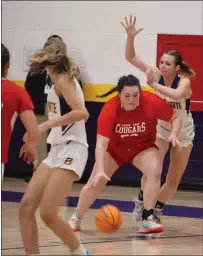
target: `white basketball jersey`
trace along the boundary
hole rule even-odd
[[[166,96],[159,92],[156,92],[156,93],[160,98],[164,99],[167,103],[171,105],[172,108],[178,111],[183,122],[182,129],[193,126],[193,119],[190,110],[190,99],[185,99],[175,100],[171,98]],[[159,125],[166,129],[171,131],[171,123],[160,120],[158,120],[158,125]],[[176,76],[171,87],[171,88],[176,89],[181,78],[178,76]],[[164,85],[164,81],[162,76],[159,81],[160,84]]]
[[[81,143],[87,146],[88,148],[86,130],[85,125],[85,121],[83,120],[71,124],[52,128],[50,133],[47,139],[47,143],[52,144],[59,144],[70,141],[75,141],[79,143]],[[58,96],[55,91],[55,85],[53,84],[49,91],[47,98],[48,117],[50,121],[58,118],[61,116],[66,114],[71,111],[70,107],[62,96]],[[76,89],[76,93],[79,97],[83,105],[85,105],[84,97],[83,92],[79,83],[75,78]]]

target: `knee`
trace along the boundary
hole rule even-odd
[[[148,171],[146,175],[146,179],[151,179],[155,180],[160,181],[161,177],[161,173],[162,169],[161,166],[155,165],[156,166],[151,166],[151,167]]]
[[[150,173],[147,177],[147,180],[152,180],[158,182],[160,182],[161,177],[161,173],[156,172],[151,174]]]
[[[180,182],[180,180],[178,179],[167,178],[166,182],[168,185],[169,186],[172,188],[178,189],[177,188]]]
[[[30,198],[25,198],[25,199],[23,198],[20,203],[19,206],[19,216],[20,218],[25,217],[33,217],[35,213],[36,209],[36,207],[34,207],[34,205],[30,202],[32,201],[28,199]]]
[[[40,216],[41,218],[47,226],[51,226],[53,223],[56,216],[56,212],[51,209],[52,208],[44,204],[43,204],[41,205],[40,206]]]

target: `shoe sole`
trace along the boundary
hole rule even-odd
[[[82,230],[79,228],[75,228],[71,230],[75,231],[73,232],[78,232]]]
[[[138,230],[138,233],[145,234],[158,233],[162,233],[164,230],[164,228],[162,227],[158,228],[145,230]]]

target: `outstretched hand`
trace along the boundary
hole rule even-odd
[[[102,180],[108,181],[112,180],[104,173],[106,172],[100,171],[99,171],[94,177],[89,180],[87,184],[88,188],[90,188],[98,185],[98,183]]]
[[[176,136],[172,134],[171,134],[168,139],[169,139],[169,141],[172,145],[172,147],[177,147],[179,152],[183,149],[182,148],[180,142]]]
[[[129,20],[128,20],[126,16],[125,18],[125,22],[121,22],[121,24],[124,28],[126,32],[126,33],[129,37],[133,37],[135,36],[143,30],[145,28],[136,29],[135,25],[136,23],[136,17],[133,18],[131,14]]]

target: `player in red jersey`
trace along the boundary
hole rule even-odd
[[[24,155],[24,159],[27,163],[31,163],[35,158],[35,147],[38,143],[40,139],[40,135],[38,129],[37,124],[33,110],[34,108],[31,100],[27,92],[23,88],[12,82],[6,79],[10,65],[10,55],[8,49],[1,43],[1,53],[2,57],[1,62],[2,100],[2,153],[1,157],[2,167],[2,180],[4,173],[4,164],[8,162],[8,157],[9,145],[12,133],[12,126],[18,113],[28,133],[28,140],[22,147],[19,155],[20,157]]]
[[[106,96],[118,90],[118,95],[109,100],[102,109],[98,119],[97,138],[95,154],[96,161],[91,175],[88,182],[82,189],[76,211],[69,220],[69,223],[75,231],[80,230],[80,221],[82,217],[87,211],[107,182],[119,167],[125,163],[130,162],[140,170],[147,178],[145,185],[144,194],[145,202],[144,200],[143,223],[138,231],[142,233],[163,232],[163,225],[153,216],[153,207],[160,184],[160,179],[162,168],[162,160],[158,148],[155,144],[156,136],[156,129],[157,119],[159,119],[172,122],[172,130],[169,139],[174,147],[179,145],[177,138],[181,125],[181,120],[177,113],[173,111],[170,105],[153,93],[141,91],[139,80],[131,74],[120,78],[117,86],[102,96]]]

